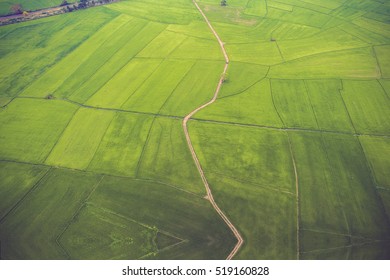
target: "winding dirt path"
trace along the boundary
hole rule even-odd
[[[238,230],[236,228],[219,207],[215,201],[207,180],[198,158],[193,147],[190,136],[189,136],[187,124],[193,115],[204,108],[215,102],[220,90],[226,73],[229,65],[229,58],[225,49],[224,44],[221,40],[217,33],[212,26],[204,13],[195,0],[192,1],[201,14],[219,43],[220,47],[225,59],[225,66],[213,97],[210,101],[202,105],[194,110],[186,116],[183,120],[182,124],[188,146],[199,173],[201,177],[207,193],[207,197],[213,207],[234,234],[237,240],[237,242],[235,246],[226,259],[229,260],[233,258],[241,247],[244,241]]]

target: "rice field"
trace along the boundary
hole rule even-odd
[[[0,259],[225,259],[236,244],[235,237],[208,201],[203,183],[188,147],[182,125],[183,118],[213,97],[225,63],[219,44],[191,0],[124,0],[112,4],[0,27]],[[230,59],[229,68],[216,101],[195,114],[187,124],[191,140],[216,202],[245,239],[235,259],[390,259],[390,141],[390,102],[389,3],[377,1],[305,0],[228,0],[228,6],[221,8],[219,0],[198,0],[199,4],[223,42]],[[50,1],[32,1],[31,9],[55,4]],[[8,1],[1,1],[0,13],[5,15]]]

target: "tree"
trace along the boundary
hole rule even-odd
[[[13,14],[22,14],[23,12],[23,8],[21,4],[13,4],[10,9]]]
[[[227,6],[227,1],[226,0],[222,0],[221,2],[221,6]]]
[[[88,0],[80,0],[80,2],[78,6],[80,8],[86,8],[88,5]]]

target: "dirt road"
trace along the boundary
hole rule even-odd
[[[225,66],[213,97],[210,101],[202,105],[194,110],[186,116],[183,120],[182,124],[184,132],[186,137],[187,143],[194,161],[202,179],[204,185],[206,189],[208,199],[213,207],[234,234],[237,240],[237,242],[235,246],[226,259],[229,260],[233,258],[239,250],[244,242],[242,237],[237,229],[233,224],[227,217],[219,207],[215,201],[207,180],[198,158],[193,147],[190,136],[189,136],[187,124],[188,122],[194,114],[213,103],[214,103],[217,98],[226,74],[229,64],[229,58],[225,49],[224,44],[221,40],[217,33],[212,26],[204,13],[195,0],[192,1],[201,14],[219,43],[220,47],[225,59]]]

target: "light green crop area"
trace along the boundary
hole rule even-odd
[[[191,142],[216,203],[241,234],[245,242],[234,259],[390,259],[390,121],[389,117],[390,101],[390,2],[370,0],[229,0],[224,8],[218,0],[197,0],[221,39],[230,59],[226,75],[221,76],[226,61],[216,38],[191,0],[123,0],[109,4],[55,16],[0,27],[0,238],[2,259],[225,259],[237,243],[234,235],[212,206],[188,145],[182,124],[185,116],[213,98],[220,78],[224,80],[215,102],[194,114],[187,124]],[[19,1],[25,9],[35,9],[60,4],[53,1]],[[5,14],[11,5],[10,1],[0,1],[0,14]]]

